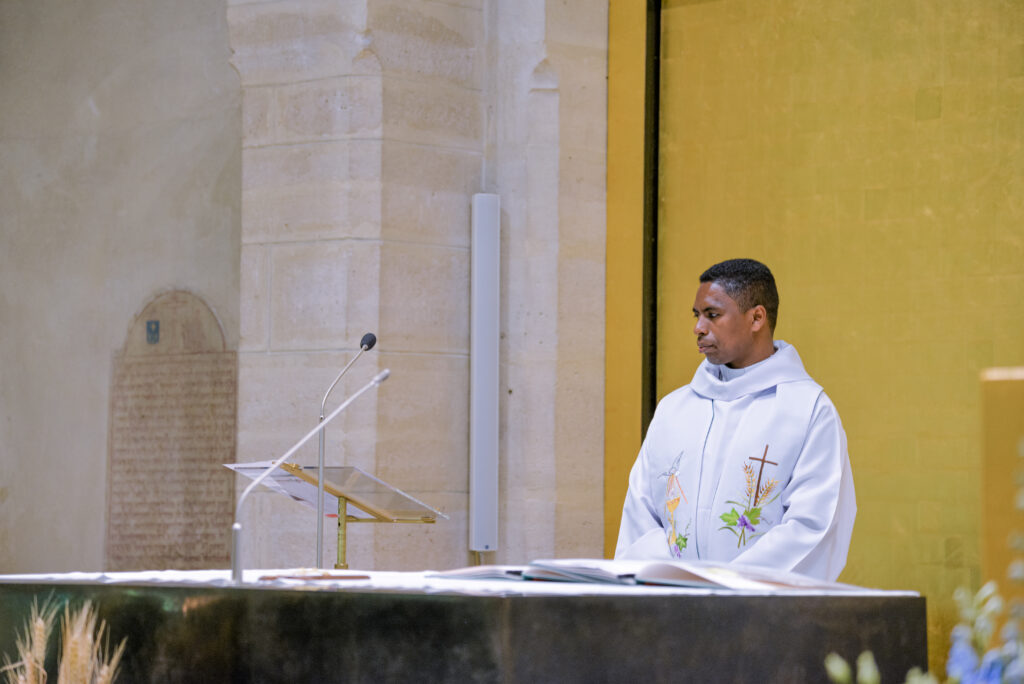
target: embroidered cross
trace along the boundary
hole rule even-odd
[[[748,460],[759,462],[760,466],[756,487],[754,491],[754,505],[757,505],[757,500],[760,494],[760,489],[763,470],[766,464],[778,465],[778,463],[767,460],[766,457],[769,445],[766,444],[765,450],[761,458],[751,457]]]

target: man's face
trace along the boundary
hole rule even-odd
[[[755,348],[754,339],[754,308],[743,313],[735,300],[731,298],[718,283],[701,283],[696,295],[693,310],[696,321],[694,328],[698,349],[712,364],[725,364],[733,368],[741,368],[751,364]]]

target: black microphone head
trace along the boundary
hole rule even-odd
[[[373,348],[377,340],[376,336],[372,333],[366,333],[362,338],[360,342],[360,347],[367,351]]]

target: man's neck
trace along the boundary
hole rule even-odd
[[[756,351],[743,361],[742,365],[737,366],[732,363],[727,364],[730,369],[737,370],[748,368],[762,362],[772,356],[776,351],[773,338],[768,338],[767,343],[757,345]]]

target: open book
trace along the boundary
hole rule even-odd
[[[525,566],[507,565],[478,565],[430,573],[429,576],[447,579],[470,579],[493,580],[521,580]]]
[[[535,561],[524,569],[523,579],[558,581],[656,585],[765,591],[794,590],[825,591],[864,591],[862,587],[817,579],[794,573],[758,566],[708,561],[621,561],[602,559],[546,559]]]

